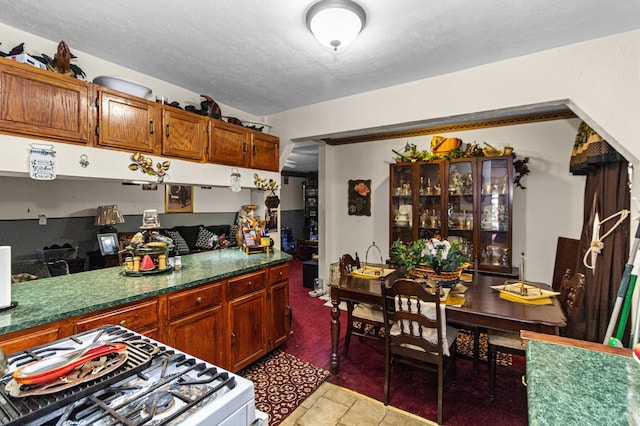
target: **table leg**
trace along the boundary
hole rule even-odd
[[[331,343],[330,366],[330,372],[333,374],[337,374],[339,367],[339,358],[338,347],[340,332],[340,324],[339,320],[340,312],[339,305],[340,301],[332,298],[331,303],[332,301],[331,316],[332,317],[331,324]]]
[[[480,329],[479,327],[475,327],[473,328],[474,340],[474,347],[473,358],[474,356],[473,365],[474,373],[477,377],[479,374],[479,362],[480,350],[479,346],[480,342],[479,343],[480,333]]]

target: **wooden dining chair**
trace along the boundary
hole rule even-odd
[[[497,356],[498,352],[515,355],[525,355],[525,347],[521,340],[519,333],[508,332],[496,330],[488,330],[488,351],[489,373],[490,377],[489,384],[489,395],[491,400],[495,399],[495,384],[496,378]],[[562,307],[567,320],[567,326],[573,316],[573,312],[575,308],[580,302],[584,294],[585,282],[585,278],[583,274],[577,273],[571,276],[571,270],[567,269],[561,280],[558,299]]]
[[[343,351],[344,356],[347,357],[352,334],[360,338],[365,337],[370,338],[381,339],[379,332],[384,327],[382,310],[381,306],[364,303],[358,303],[351,301],[346,301],[347,307],[347,326]],[[356,252],[355,259],[349,254],[345,254],[340,257],[339,268],[341,277],[346,276],[353,271],[361,267],[359,258]],[[356,327],[354,323],[359,324]]]
[[[429,290],[425,289],[421,283],[408,279],[398,279],[387,289],[385,282],[381,283],[384,307],[383,314],[385,325],[390,332],[385,333],[386,359],[384,394],[384,404],[388,406],[389,398],[390,379],[392,364],[396,362],[425,369],[438,370],[438,393],[437,418],[438,424],[443,424],[443,416],[442,412],[444,379],[449,371],[455,371],[457,329],[446,325],[445,306],[440,304],[440,286]]]

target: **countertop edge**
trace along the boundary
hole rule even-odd
[[[168,293],[194,287],[206,283],[221,280],[230,277],[244,274],[280,264],[289,262],[292,258],[288,253],[280,252],[280,258],[262,259],[258,262],[235,269],[214,271],[174,284],[123,296],[71,309],[62,308],[52,313],[40,314],[26,314],[20,310],[34,310],[32,306],[27,305],[26,295],[24,290],[38,281],[42,284],[36,290],[41,289],[43,284],[48,280],[53,283],[57,277],[48,278],[24,283],[12,283],[12,300],[19,302],[17,307],[0,312],[0,335],[11,333],[82,315],[88,314],[106,309],[124,305]],[[73,281],[88,277],[92,274],[105,274],[106,270],[120,269],[118,266],[97,271],[90,271],[65,276],[64,280]],[[202,253],[182,256],[185,269],[193,267]],[[263,255],[250,255],[249,259],[256,258]],[[153,280],[154,276],[146,276],[145,280]],[[139,277],[124,277],[130,280],[134,280]],[[16,293],[20,294],[20,297],[13,297]],[[18,292],[13,291],[21,286]],[[246,256],[241,251],[241,256]],[[156,277],[162,278],[162,274]]]

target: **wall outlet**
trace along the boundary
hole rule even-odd
[[[47,223],[47,219],[46,215],[42,214],[40,214],[39,216],[38,214],[39,225],[46,225]]]

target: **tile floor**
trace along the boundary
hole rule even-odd
[[[435,423],[390,406],[385,406],[380,402],[345,388],[325,382],[311,395],[289,416],[280,425],[285,426],[366,426],[370,425],[389,426],[412,426],[437,425]]]

